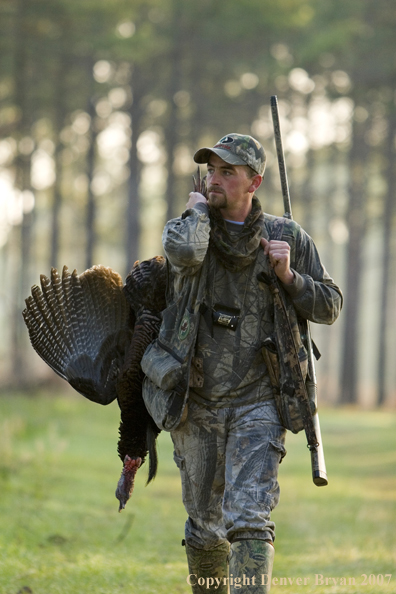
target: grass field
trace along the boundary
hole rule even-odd
[[[160,472],[153,484],[145,487],[147,470],[144,466],[138,473],[135,491],[124,512],[119,515],[114,490],[122,467],[116,452],[119,412],[116,404],[101,407],[69,394],[53,398],[44,394],[33,398],[20,395],[0,398],[0,594],[100,594],[187,593],[192,591],[186,582],[187,570],[184,548],[180,546],[185,518],[181,498],[178,471],[172,460],[172,446],[168,434],[159,437]],[[365,594],[396,593],[396,413],[335,410],[322,410],[321,420],[330,485],[323,488],[314,487],[310,477],[310,462],[303,435],[287,435],[288,454],[280,467],[281,501],[273,516],[277,526],[276,556],[273,576],[278,580],[271,593],[322,593]]]

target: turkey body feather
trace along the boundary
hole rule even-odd
[[[48,365],[77,391],[90,400],[105,405],[117,398],[121,412],[118,451],[124,467],[116,494],[122,510],[132,491],[134,475],[149,453],[150,462],[148,483],[154,477],[157,469],[157,460],[155,443],[159,430],[147,411],[142,398],[142,383],[144,376],[140,366],[140,362],[145,350],[158,334],[161,322],[161,312],[165,307],[166,273],[166,260],[160,256],[150,260],[135,264],[124,285],[119,273],[103,266],[95,266],[79,275],[75,269],[71,274],[65,265],[61,277],[56,269],[51,269],[51,278],[41,275],[41,289],[36,285],[32,287],[31,294],[26,300],[26,309],[22,312],[33,348]]]

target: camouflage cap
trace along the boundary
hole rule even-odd
[[[263,176],[265,168],[266,158],[264,150],[261,144],[251,136],[232,133],[221,138],[213,148],[205,147],[198,150],[194,155],[194,161],[197,163],[207,163],[213,152],[226,162],[233,165],[247,165],[253,169],[257,174]]]

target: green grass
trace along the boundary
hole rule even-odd
[[[116,450],[119,415],[117,405],[101,407],[69,394],[53,398],[43,394],[35,398],[20,395],[0,398],[0,594],[17,594],[27,587],[35,594],[187,593],[191,591],[186,582],[187,568],[184,549],[180,544],[183,537],[185,514],[182,504],[178,471],[172,460],[172,445],[168,434],[161,434],[159,439],[160,471],[153,484],[145,487],[147,470],[144,466],[138,473],[135,491],[124,512],[120,515],[114,493],[121,469]],[[273,593],[324,593],[363,594],[396,593],[396,414],[392,412],[371,412],[336,410],[322,410],[321,420],[330,485],[323,488],[316,488],[311,481],[309,455],[303,435],[287,435],[288,454],[280,467],[281,501],[273,516],[277,526],[276,554],[273,578],[306,578],[307,585],[279,585],[272,588]],[[355,578],[357,585],[315,585],[315,573],[331,578]],[[362,576],[393,574],[389,585],[362,585]]]

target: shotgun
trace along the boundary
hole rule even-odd
[[[271,108],[280,177],[285,212],[283,217],[292,220],[292,213],[290,195],[287,177],[286,167],[281,135],[278,108],[277,96],[271,96]],[[315,485],[320,486],[326,486],[328,482],[324,454],[318,413],[316,412],[312,417],[312,423],[310,427],[304,426],[307,436],[310,429],[312,432],[312,424],[316,437],[316,445],[308,444],[311,454],[312,477]],[[307,321],[307,342],[309,377],[306,384],[307,395],[311,401],[317,402],[317,388],[315,368],[314,364],[313,345],[310,332],[309,322]]]

